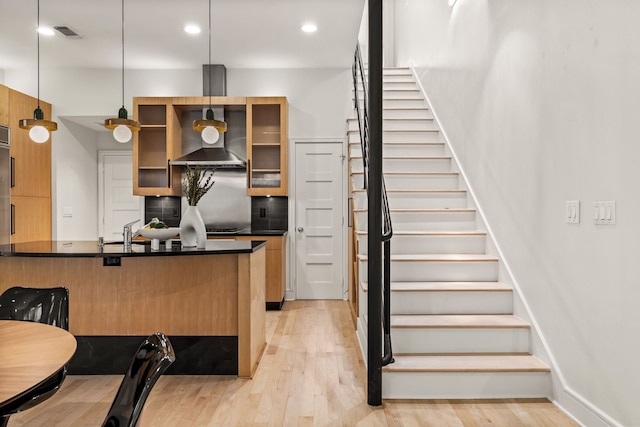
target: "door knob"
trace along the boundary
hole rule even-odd
[[[298,227],[297,230],[299,232],[303,232],[304,230],[304,228],[302,227]]]

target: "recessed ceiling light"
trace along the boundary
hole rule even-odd
[[[201,32],[201,28],[198,25],[194,24],[188,24],[184,26],[184,31],[189,34],[198,34]]]
[[[38,33],[39,33],[46,36],[53,36],[55,33],[53,29],[50,27],[42,26],[37,29]]]
[[[306,23],[301,26],[301,30],[306,33],[313,33],[317,31],[317,27],[315,24],[311,23]]]

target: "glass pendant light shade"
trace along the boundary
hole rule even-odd
[[[29,136],[31,140],[37,143],[43,143],[49,140],[50,132],[57,130],[57,123],[43,119],[44,115],[41,109],[38,107],[34,112],[34,119],[21,119],[18,126],[22,129],[29,130]]]
[[[202,132],[201,135],[204,142],[208,144],[213,144],[219,140],[219,132],[215,127],[211,126],[207,126]]]
[[[214,120],[214,116],[212,108],[208,108],[206,112],[206,118],[201,120],[195,120],[193,123],[193,130],[203,133],[201,135],[204,142],[208,144],[213,144],[218,141],[220,132],[225,132],[227,129],[227,124],[222,121]]]
[[[49,138],[50,134],[48,130],[45,127],[41,126],[33,126],[29,131],[29,136],[31,140],[37,143],[42,143],[46,142]]]
[[[104,125],[107,129],[113,130],[113,135],[115,140],[121,143],[126,143],[131,139],[133,131],[139,131],[141,126],[139,122],[134,120],[128,119],[128,112],[124,106],[119,110],[119,114],[118,118],[109,118],[105,120]]]
[[[39,104],[40,84],[40,32],[37,32],[37,61],[38,65],[37,70],[37,88],[38,96],[37,100],[38,106],[34,111],[34,115],[33,119],[19,119],[19,128],[29,130],[29,136],[31,140],[37,143],[43,143],[48,140],[51,132],[57,130],[57,123],[55,122],[44,119],[44,114]],[[37,5],[37,28],[39,28],[40,2],[38,0]]]

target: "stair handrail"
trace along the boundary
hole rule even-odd
[[[382,225],[383,263],[383,290],[382,307],[368,307],[373,310],[382,310],[382,322],[384,344],[383,348],[382,367],[394,362],[390,332],[390,266],[391,254],[390,243],[393,236],[393,230],[384,176],[382,174],[381,181],[382,203],[381,209],[383,217]],[[368,101],[367,80],[365,74],[359,42],[355,50],[352,72],[354,92],[354,102],[358,123],[363,164],[363,185],[368,195],[369,153],[369,128],[367,109]],[[362,90],[362,112],[360,104],[359,90]],[[361,88],[357,85],[360,80]]]

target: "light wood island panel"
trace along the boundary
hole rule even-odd
[[[62,286],[69,288],[69,331],[76,336],[147,336],[157,331],[173,336],[238,336],[238,376],[252,377],[266,344],[265,331],[265,265],[266,249],[262,247],[251,253],[121,257],[121,266],[103,266],[103,257],[72,257],[0,256],[0,293],[11,286],[51,287]]]

